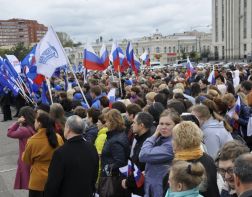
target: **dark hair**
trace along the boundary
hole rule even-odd
[[[185,114],[181,114],[181,116],[180,116],[183,121],[189,121],[194,122],[199,128],[200,126],[200,125],[199,121],[196,116],[190,113],[183,113]]]
[[[236,140],[232,140],[232,141],[227,142],[220,150],[216,159],[218,161],[220,160],[225,161],[230,160],[234,161],[238,156],[245,153],[249,153],[250,151],[250,150],[247,146]]]
[[[22,115],[25,119],[24,127],[25,126],[29,126],[33,128],[34,130],[35,115],[36,115],[34,109],[33,111],[32,107],[29,106],[25,106],[21,108],[19,114],[18,114],[20,118]]]
[[[126,107],[124,103],[119,101],[115,101],[117,102],[112,103],[112,109],[117,109],[117,110],[121,112],[119,113],[126,113]]]
[[[71,111],[73,106],[72,105],[72,101],[69,99],[62,99],[64,100],[60,101],[61,106],[62,105],[65,112],[70,112]]]
[[[74,110],[74,115],[77,115],[82,118],[86,118],[87,114],[87,112],[85,108],[81,106],[77,106]]]
[[[252,154],[248,153],[247,153],[239,156],[239,157],[235,159],[234,166],[234,174],[239,178],[242,183],[252,183]]]
[[[55,134],[55,129],[54,124],[55,126],[54,120],[50,117],[48,113],[43,112],[39,112],[41,113],[38,113],[36,118],[37,122],[41,123],[41,127],[44,128],[46,128],[46,135],[48,139],[48,141],[50,145],[52,148],[56,148],[58,146],[58,142],[56,132]]]
[[[133,104],[129,104],[126,108],[126,112],[127,111],[129,115],[133,114],[134,118],[137,113],[142,111],[141,107],[137,104],[131,103]]]
[[[134,103],[137,104],[142,108],[145,106],[145,101],[144,103],[143,99],[139,98],[137,98]]]
[[[195,98],[197,96],[201,93],[201,89],[199,84],[197,83],[193,83],[191,86],[191,96]]]
[[[101,106],[104,108],[109,107],[109,98],[108,100],[107,96],[103,96],[98,100],[100,100]]]
[[[251,91],[252,87],[252,82],[247,80],[248,81],[243,81],[241,84],[242,87],[247,91]]]
[[[159,118],[161,114],[165,109],[163,105],[161,103],[157,102],[156,102],[151,105],[150,106],[148,109],[148,111],[153,117],[155,122],[157,123],[159,122]]]
[[[100,110],[98,110],[94,108],[89,108],[87,111],[88,116],[92,118],[93,125],[94,123],[95,125],[98,121],[98,118],[101,113]]]
[[[91,92],[95,94],[95,96],[99,96],[100,95],[102,91],[100,87],[101,86],[95,86],[91,88],[90,91]]]
[[[165,94],[167,99],[172,99],[173,97],[173,92],[166,88],[161,90],[160,89],[159,93]]]
[[[167,98],[166,94],[162,93],[158,93],[154,98],[154,101],[157,102],[161,103],[164,107],[165,109],[167,105]]]
[[[137,87],[135,86],[131,88],[131,91],[135,92],[137,95],[140,93],[140,89]]]
[[[232,83],[228,81],[226,83],[227,90],[226,91],[227,93],[231,93],[235,95],[235,89]]]
[[[148,114],[150,113],[144,112],[139,112],[136,116],[136,120],[138,124],[144,123],[143,124],[146,129],[150,129],[153,125],[153,119],[152,115]]]
[[[50,106],[47,104],[45,104],[41,103],[41,104],[37,106],[36,110],[41,110],[48,113],[50,112]]]
[[[207,79],[205,78],[201,78],[203,79],[200,79],[203,84],[208,85],[209,85],[209,83]]]
[[[182,113],[187,111],[185,104],[180,100],[178,99],[171,99],[173,100],[169,100],[167,106],[168,109],[172,108],[179,113],[180,116]]]

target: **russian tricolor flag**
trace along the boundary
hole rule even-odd
[[[139,60],[136,57],[134,53],[134,51],[131,43],[129,41],[126,51],[126,55],[127,59],[131,66],[133,71],[134,71],[135,75],[137,75],[140,68],[140,64],[141,65]]]
[[[190,78],[191,77],[193,72],[194,72],[194,69],[190,61],[189,57],[187,57],[187,62],[186,66],[187,70],[186,78]]]
[[[108,58],[108,54],[105,45],[101,48],[101,53],[100,51],[101,57],[101,58],[97,56],[92,47],[88,45],[84,50],[84,58],[83,63],[86,69],[93,70],[97,70],[101,71],[105,70],[108,66],[108,62],[109,62]]]
[[[111,54],[111,58],[114,68],[114,70],[118,72],[118,71],[122,71],[120,69],[120,59],[119,52],[119,48],[116,42],[115,41],[112,45]]]
[[[147,66],[150,66],[150,58],[148,53],[145,49],[145,52],[140,56],[140,60],[141,58],[145,63]]]
[[[136,183],[137,188],[139,188],[143,186],[144,182],[144,176],[143,174],[135,164],[129,160],[128,161],[128,165],[123,167],[119,168],[120,172],[125,176],[127,176],[127,177],[132,175],[132,172]]]

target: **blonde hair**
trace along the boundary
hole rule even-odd
[[[219,92],[213,89],[209,89],[207,92],[207,94],[214,98],[221,96],[219,95],[221,94],[217,93]]]
[[[167,89],[168,88],[167,84],[160,84],[158,88],[160,90]]]
[[[147,93],[145,97],[146,97],[146,99],[151,101],[154,102],[154,97],[158,94],[155,92],[151,92]]]
[[[232,93],[229,93],[225,94],[222,98],[224,103],[228,105],[229,105],[236,101],[234,95]]]
[[[205,177],[205,169],[203,165],[199,162],[193,162],[193,163],[185,161],[174,161],[171,167],[171,171],[173,176],[170,178],[172,179],[177,183],[181,183],[185,185],[185,190],[189,190],[194,188],[200,185],[201,184]]]
[[[173,128],[172,132],[173,140],[178,148],[183,150],[195,148],[199,147],[201,144],[201,142],[203,137],[202,132],[198,126],[193,122],[189,121],[182,121],[182,122],[178,124]]]
[[[107,126],[109,130],[115,130],[117,129],[123,131],[125,128],[125,124],[123,118],[118,110],[114,109],[111,110],[106,113],[106,122],[108,122],[108,125]]]

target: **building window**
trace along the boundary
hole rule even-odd
[[[167,47],[164,47],[164,53],[167,53]]]
[[[247,46],[248,45],[244,44],[244,52],[248,51],[247,50]]]
[[[158,47],[156,47],[156,53],[160,53],[160,48]]]
[[[176,47],[174,45],[173,50],[174,54],[176,51]]]
[[[169,53],[171,53],[171,47],[169,47]]]
[[[223,45],[222,47],[222,56],[223,60],[225,56],[225,49]]]
[[[148,50],[148,53],[150,53],[150,48],[146,49]]]
[[[195,51],[195,46],[193,44],[192,49],[192,51]]]

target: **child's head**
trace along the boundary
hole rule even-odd
[[[170,188],[172,192],[177,192],[189,190],[194,188],[200,185],[204,178],[205,169],[204,169],[203,165],[199,162],[193,162],[193,163],[185,161],[174,161],[172,165],[170,171],[169,178]]]

